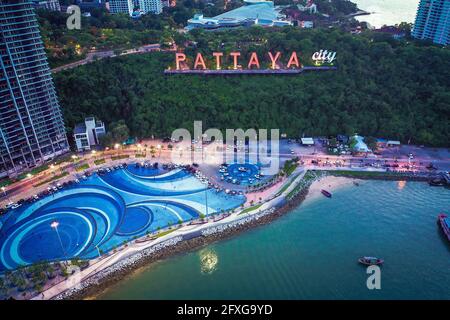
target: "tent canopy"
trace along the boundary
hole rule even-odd
[[[313,138],[301,138],[301,141],[303,145],[314,145],[314,141]]]

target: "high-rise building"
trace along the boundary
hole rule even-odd
[[[149,13],[160,14],[162,11],[163,6],[162,1],[163,0],[139,0],[139,6],[141,11],[146,14]]]
[[[131,16],[133,12],[134,8],[133,0],[110,0],[109,3],[109,10],[111,14],[123,13],[127,13]]]
[[[418,8],[415,22],[412,33],[412,36],[419,39],[429,39],[438,44],[447,45],[450,43],[450,0],[421,0]]]
[[[53,11],[61,11],[59,0],[47,0],[43,1],[39,0],[36,0],[32,1],[35,8],[48,10]]]
[[[0,5],[0,175],[5,176],[39,164],[53,157],[69,150],[63,119],[40,33],[36,17],[31,2],[24,0],[1,0]]]

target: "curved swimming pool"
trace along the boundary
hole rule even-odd
[[[124,169],[118,169],[103,175],[95,174],[80,182],[28,205],[23,206],[0,217],[0,271],[16,268],[41,261],[51,261],[75,258],[89,259],[98,256],[98,250],[107,252],[127,241],[178,223],[198,218],[202,214],[211,214],[238,207],[245,201],[245,197],[237,195],[233,196],[208,189],[190,173],[181,169],[177,169],[163,173],[152,168],[138,168],[130,166]],[[204,205],[207,196],[208,208]],[[57,220],[57,225],[50,226]]]

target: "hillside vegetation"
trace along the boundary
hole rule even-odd
[[[174,128],[191,128],[194,120],[204,120],[204,128],[278,128],[293,138],[303,134],[310,135],[359,134],[397,139],[407,142],[439,146],[450,146],[450,50],[433,46],[394,40],[388,36],[371,32],[355,36],[335,30],[302,30],[293,28],[269,29],[252,28],[225,32],[192,32],[196,45],[185,51],[192,56],[198,50],[206,55],[217,50],[228,52],[239,48],[244,56],[255,50],[262,58],[269,51],[282,51],[285,58],[294,49],[305,62],[315,50],[328,49],[337,52],[337,71],[313,72],[295,76],[249,76],[211,77],[188,75],[164,75],[162,71],[174,62],[174,53],[155,53],[104,60],[88,65],[56,74],[55,78],[68,127],[72,127],[85,116],[93,114],[103,120],[110,126],[124,119],[134,137],[148,137],[152,135],[159,137],[169,136]]]

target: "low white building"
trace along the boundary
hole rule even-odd
[[[84,123],[77,124],[74,129],[74,137],[76,144],[77,150],[80,151],[90,150],[91,146],[99,144],[99,140],[102,135],[106,134],[105,126],[103,122],[97,119],[96,121],[94,117],[89,117],[85,119]]]

